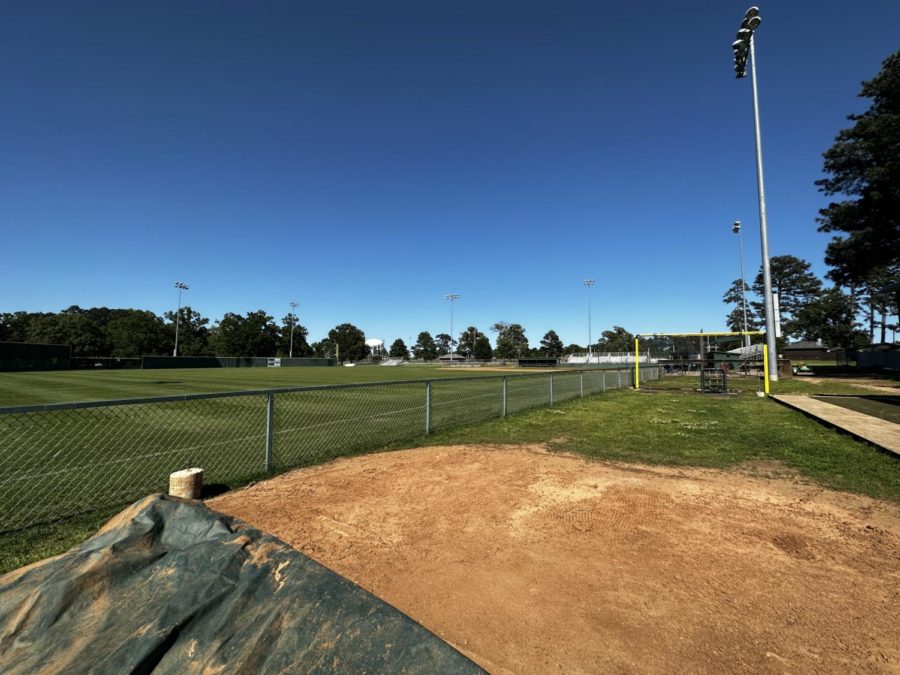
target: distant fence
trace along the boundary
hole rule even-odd
[[[900,370],[900,351],[888,351],[874,352],[860,351],[856,353],[856,362],[859,367],[868,368],[883,368],[893,370]]]
[[[607,369],[506,376],[488,376],[313,387],[0,408],[0,531],[8,531],[131,502],[149,493],[167,490],[167,476],[173,471],[194,466],[203,467],[207,484],[240,484],[292,468],[320,463],[342,456],[374,450],[390,444],[532,408],[630,386],[633,376],[632,369]],[[659,367],[641,367],[641,380],[658,379]]]
[[[0,371],[8,372],[23,371],[35,371],[64,370],[70,368],[71,347],[67,345],[43,344],[11,342],[0,342]]]
[[[71,357],[70,368],[74,370],[97,369],[141,369],[141,357]]]
[[[227,357],[205,356],[144,356],[142,360],[142,369],[188,368],[225,368],[248,367],[266,367],[270,366],[287,367],[316,366],[337,366],[337,360],[333,358],[290,357]]]

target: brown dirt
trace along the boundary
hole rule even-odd
[[[833,383],[840,384],[846,384],[853,387],[865,390],[894,394],[900,393],[900,388],[894,386],[886,385],[885,380],[870,378],[856,378],[852,379],[842,378],[804,377],[802,379],[813,384]]]
[[[466,447],[425,448],[365,456],[300,470],[209,501],[209,505],[274,534],[402,610],[493,672],[665,672],[674,671],[789,672],[900,672],[900,506],[819,488],[776,466],[746,466],[734,472],[600,463],[532,447]]]

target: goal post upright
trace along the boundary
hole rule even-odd
[[[639,389],[639,341],[640,337],[639,335],[635,337],[635,360],[634,377],[634,381],[635,389]]]
[[[634,384],[635,389],[640,389],[639,374],[639,342],[642,337],[705,337],[766,335],[766,331],[724,331],[722,332],[684,332],[662,333],[647,333],[635,335]],[[768,348],[764,342],[762,351],[763,355],[763,363],[765,390],[766,397],[770,392],[769,377]]]

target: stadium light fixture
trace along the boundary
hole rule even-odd
[[[588,363],[591,363],[592,353],[591,317],[591,288],[595,283],[595,279],[587,279],[582,282],[588,289]]]
[[[176,281],[175,286],[178,290],[178,308],[176,314],[176,328],[175,343],[173,355],[176,357],[178,356],[178,345],[180,321],[180,314],[182,295],[182,291],[185,291],[189,289],[188,284],[180,281]]]
[[[293,301],[289,303],[292,310],[291,313],[291,326],[290,337],[289,358],[293,358],[293,340],[294,330],[296,322],[296,309],[300,304],[294,301]]]
[[[769,378],[773,382],[778,380],[777,356],[775,329],[775,320],[768,246],[766,209],[762,155],[757,80],[755,60],[755,44],[754,35],[761,22],[759,10],[756,6],[748,8],[732,46],[734,54],[734,70],[738,79],[743,79],[746,75],[748,56],[750,64],[754,120],[758,194],[765,311],[766,337],[768,352],[775,361],[775,367],[770,369]]]
[[[449,353],[451,364],[452,366],[453,358],[453,302],[461,297],[460,295],[455,293],[445,294],[444,298],[450,302],[450,336]]]
[[[741,228],[741,222],[738,220],[733,223],[732,228],[732,232],[738,235],[739,245],[740,267],[740,274],[743,317],[743,330],[746,334],[748,330],[747,310],[746,295],[744,277],[743,254],[743,250]],[[750,335],[744,335],[744,347],[750,347]]]

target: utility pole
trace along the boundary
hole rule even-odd
[[[451,366],[453,361],[453,302],[461,297],[459,294],[451,293],[444,296],[450,303],[450,338],[449,351]]]
[[[756,157],[761,247],[763,272],[766,334],[766,339],[769,358],[774,360],[774,367],[769,369],[769,379],[773,382],[778,381],[777,348],[776,343],[774,305],[772,294],[772,290],[767,231],[767,224],[760,123],[757,80],[755,57],[755,44],[754,35],[761,22],[758,7],[750,7],[747,11],[732,45],[734,56],[734,70],[738,79],[745,78],[747,62],[749,55],[752,88]]]
[[[177,357],[178,355],[179,329],[180,325],[180,312],[182,295],[182,291],[185,291],[189,289],[188,284],[180,281],[176,281],[175,286],[178,290],[178,308],[176,314],[176,326],[175,343],[173,356]]]
[[[738,234],[740,257],[740,273],[743,319],[743,330],[746,334],[748,328],[746,294],[744,278],[743,253],[741,226],[741,221],[735,221],[732,226],[732,232]],[[744,347],[750,347],[750,335],[743,335]]]
[[[293,356],[293,342],[294,330],[296,322],[296,309],[299,305],[299,303],[293,301],[289,303],[292,309],[291,316],[291,325],[290,338],[289,357],[292,358]]]
[[[588,289],[588,363],[590,363],[592,358],[591,309],[591,288],[595,283],[595,279],[587,279],[582,282]]]

